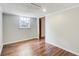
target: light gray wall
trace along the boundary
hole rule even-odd
[[[45,22],[46,26],[46,33],[45,31],[46,35],[46,42],[48,42],[52,44],[67,50],[72,52],[73,53],[78,54],[79,56],[79,7],[76,7],[74,8],[60,12],[56,13],[53,14],[53,13],[46,16],[46,24]]]
[[[36,18],[32,18],[31,21],[31,28],[29,29],[20,29],[19,26],[19,16],[9,14],[5,14],[4,12],[3,17],[3,40],[4,38],[3,43],[6,44],[19,41],[31,39],[33,38],[37,38],[38,34],[37,31],[37,19]]]
[[[0,55],[2,50],[3,45],[2,40],[3,40],[2,35],[2,11],[0,7]]]

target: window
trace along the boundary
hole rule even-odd
[[[28,17],[20,17],[19,23],[19,27],[22,28],[30,28],[30,18]]]

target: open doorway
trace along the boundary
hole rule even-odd
[[[39,17],[39,40],[44,39],[45,39],[45,17],[41,17],[40,19]]]

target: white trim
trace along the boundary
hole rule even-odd
[[[70,52],[79,56],[79,53],[76,52],[65,48],[59,45],[46,41],[48,43],[56,46],[60,48]]]
[[[9,42],[3,43],[3,45],[12,44],[12,43],[16,43],[21,41],[30,40],[37,38],[39,37],[33,37],[35,38],[24,39],[16,41]]]

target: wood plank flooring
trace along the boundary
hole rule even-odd
[[[25,41],[18,43],[11,44],[7,45],[4,45],[3,50],[1,55],[4,56],[76,56],[76,55],[66,51],[62,49],[52,45],[45,42],[43,38],[41,41],[37,40]]]

